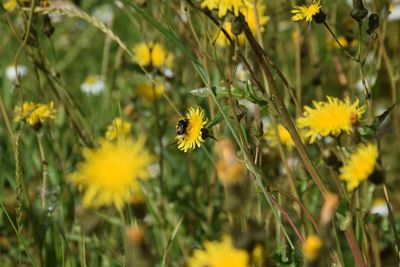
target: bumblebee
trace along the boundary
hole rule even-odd
[[[187,128],[189,124],[189,120],[187,119],[183,119],[179,120],[176,126],[176,131],[178,139],[179,138],[183,138],[187,132]]]

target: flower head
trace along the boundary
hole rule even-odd
[[[130,133],[132,126],[129,122],[122,119],[118,117],[113,120],[111,124],[107,127],[107,131],[105,135],[105,138],[110,141],[115,140],[122,137],[123,138],[127,138],[130,134]]]
[[[172,67],[173,55],[168,52],[161,44],[157,43],[139,43],[133,47],[133,61],[139,65],[143,67],[147,67],[151,66],[157,68],[168,67]]]
[[[305,133],[305,138],[310,138],[309,142],[310,144],[314,142],[318,135],[325,137],[331,135],[338,137],[342,132],[351,133],[352,131],[352,127],[359,119],[365,111],[365,106],[360,107],[358,99],[351,105],[349,98],[342,101],[336,98],[327,96],[327,102],[319,101],[321,102],[313,101],[314,109],[305,105],[303,116],[297,120],[298,124],[298,127],[307,129]]]
[[[235,148],[233,142],[228,139],[222,139],[216,143],[216,149],[215,149],[217,157],[216,165],[217,173],[219,180],[224,186],[228,186],[240,184],[246,176],[246,170],[245,165],[236,158]]]
[[[152,101],[159,97],[164,93],[165,89],[164,83],[159,81],[158,80],[155,84],[148,82],[144,82],[138,85],[137,90],[138,95],[141,97],[142,97],[147,100]]]
[[[53,101],[48,104],[44,104],[31,102],[25,102],[20,106],[15,107],[15,121],[24,121],[28,123],[32,128],[36,129],[40,128],[43,123],[51,120],[55,118],[55,111]]]
[[[114,205],[117,209],[121,210],[125,203],[132,201],[140,195],[140,188],[139,179],[148,179],[148,171],[147,167],[153,162],[153,158],[145,147],[145,139],[141,137],[136,141],[130,138],[118,139],[116,143],[106,140],[100,140],[98,147],[93,149],[89,148],[84,149],[83,154],[84,160],[78,166],[77,170],[68,177],[69,181],[82,187],[84,191],[83,203],[85,207],[98,208],[105,205]]]
[[[305,20],[310,23],[313,19],[313,15],[314,16],[320,12],[321,8],[320,0],[312,0],[311,4],[309,5],[295,6],[293,10],[290,12],[294,14],[292,18],[293,21]]]
[[[216,241],[206,241],[204,244],[204,250],[199,249],[195,250],[192,256],[188,261],[188,267],[203,267],[205,266],[210,267],[248,267],[249,257],[246,251],[241,249],[235,248],[233,244],[232,240],[229,236],[225,235],[220,242]]]
[[[200,7],[205,8],[212,10],[217,9],[218,11],[218,15],[220,18],[224,17],[227,13],[228,11],[232,12],[235,16],[239,16],[240,9],[241,9],[247,6],[251,5],[249,1],[245,0],[203,0]]]
[[[347,185],[347,189],[350,191],[359,186],[360,183],[365,180],[372,174],[375,168],[376,163],[378,156],[378,151],[376,146],[370,143],[366,145],[362,144],[358,146],[357,150],[351,155],[349,159],[345,164],[340,170],[340,179],[346,181]]]
[[[17,0],[7,0],[3,5],[5,10],[10,11],[14,11],[18,6],[18,2]],[[19,3],[24,4],[26,4],[30,2],[30,0],[20,0],[20,2]]]
[[[276,147],[278,143],[279,142],[280,142],[289,149],[291,149],[294,147],[294,143],[292,139],[290,134],[282,124],[278,124],[277,126],[278,136],[279,134],[279,139],[278,139],[272,126],[269,126],[266,131],[263,138],[269,142],[271,146]]]
[[[179,121],[177,125],[177,135],[176,139],[177,139],[178,148],[186,153],[189,149],[193,149],[197,146],[200,147],[202,142],[204,142],[204,135],[207,130],[203,126],[208,122],[204,117],[204,110],[198,107],[190,107],[187,113],[185,118]]]
[[[318,256],[322,247],[322,243],[321,239],[317,236],[315,235],[312,235],[308,236],[304,243],[302,247],[304,258],[310,261],[311,261],[315,260]]]
[[[82,84],[81,85],[81,91],[87,94],[97,95],[101,93],[105,88],[105,84],[104,80],[101,76],[95,75],[88,75]]]
[[[240,10],[244,17],[244,18],[253,34],[257,34],[257,20],[258,18],[258,26],[260,27],[260,31],[263,32],[265,31],[265,26],[269,20],[269,17],[265,15],[265,11],[266,7],[264,3],[258,0],[256,5],[244,5]],[[232,23],[227,21],[222,24],[224,28],[232,39],[237,39],[239,44],[240,45],[244,45],[246,40],[245,34],[241,33],[236,36],[232,33]],[[216,44],[220,46],[225,46],[229,44],[228,38],[221,32],[223,31],[218,30],[216,40]],[[257,18],[254,12],[254,8],[257,13]]]

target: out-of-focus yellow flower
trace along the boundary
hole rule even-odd
[[[278,124],[277,126],[278,136],[279,134],[279,139],[278,139],[272,126],[272,125],[269,126],[266,131],[263,138],[269,142],[271,146],[275,147],[278,145],[278,141],[279,142],[289,149],[291,149],[294,147],[294,143],[292,139],[290,134],[282,124]]]
[[[313,20],[313,16],[319,13],[321,9],[321,7],[320,0],[312,0],[311,4],[309,5],[295,6],[293,10],[290,12],[294,14],[292,18],[293,21],[306,20],[307,22],[311,22]]]
[[[356,39],[352,39],[354,40],[349,41],[343,36],[339,36],[337,39],[343,48],[354,47],[356,47],[358,43],[358,40]],[[340,47],[336,40],[332,40],[331,43],[332,48],[340,48]]]
[[[28,123],[31,127],[35,128],[39,128],[44,122],[49,121],[55,118],[55,112],[53,101],[48,104],[44,104],[31,102],[24,102],[22,106],[17,106],[15,109],[15,121],[24,121]]]
[[[144,82],[138,85],[137,89],[137,93],[139,96],[144,98],[149,101],[152,101],[161,96],[165,91],[165,87],[163,82],[158,81],[157,83]]]
[[[349,159],[345,164],[340,170],[340,179],[346,181],[348,190],[351,191],[355,188],[358,187],[361,182],[367,179],[373,172],[375,168],[378,156],[378,152],[377,147],[373,144],[370,143],[366,145],[362,144],[358,146],[357,150],[352,154]]]
[[[250,5],[246,5],[241,8],[240,11],[243,15],[252,33],[255,35],[257,34],[257,20],[254,12],[254,8],[256,8],[257,15],[258,19],[258,24],[260,28],[261,33],[265,31],[265,26],[269,20],[269,17],[265,15],[265,11],[266,7],[264,3],[258,0],[256,6]],[[232,33],[232,22],[224,22],[223,27],[227,32],[232,39],[237,39],[239,45],[244,45],[246,40],[245,34],[241,33],[236,36]],[[229,45],[228,39],[221,30],[218,30],[216,40],[216,44],[223,47]]]
[[[17,0],[7,0],[3,5],[5,9],[5,10],[10,11],[14,11],[18,6],[18,2]],[[30,2],[30,0],[19,0],[19,1],[21,4],[25,4]]]
[[[77,171],[71,174],[68,178],[69,181],[78,186],[82,186],[84,190],[83,203],[84,207],[98,208],[102,206],[114,205],[117,209],[122,210],[124,204],[135,200],[140,189],[139,179],[147,179],[149,175],[148,172],[148,167],[154,160],[145,147],[145,139],[141,137],[136,141],[130,138],[118,139],[116,143],[106,140],[100,140],[98,147],[93,149],[88,148],[84,149],[83,153],[84,161],[78,165]]]
[[[129,137],[131,130],[132,126],[129,122],[117,117],[112,122],[108,127],[107,125],[107,130],[105,136],[106,139],[111,141],[120,138],[125,138]]]
[[[235,147],[232,141],[228,139],[222,139],[216,143],[216,149],[215,149],[217,156],[217,161],[216,166],[218,178],[221,183],[225,186],[229,186],[239,184],[243,181],[246,176],[246,169],[243,163],[236,159]]]
[[[246,7],[247,6],[251,5],[251,2],[247,0],[202,0],[201,7],[204,8],[211,10],[217,9],[218,11],[218,15],[220,18],[224,17],[227,13],[228,11],[232,12],[235,16],[239,16],[239,13],[241,9]]]
[[[303,254],[306,260],[310,261],[314,261],[319,255],[320,251],[322,247],[322,242],[320,238],[318,236],[314,235],[309,235],[302,246]]]
[[[302,117],[297,120],[298,126],[300,128],[306,128],[305,137],[310,138],[309,143],[314,143],[314,142],[318,135],[325,137],[331,135],[336,137],[343,133],[352,133],[352,127],[359,119],[365,111],[365,106],[359,106],[359,102],[358,98],[352,105],[347,97],[344,102],[334,97],[328,97],[326,102],[320,101],[321,102],[313,101],[314,108],[306,106],[304,108],[305,110]]]
[[[232,240],[229,236],[225,235],[220,242],[216,241],[208,241],[204,242],[204,250],[199,249],[195,250],[192,256],[188,261],[188,266],[191,267],[248,267],[249,261],[249,256],[245,250],[235,248],[233,244]]]
[[[186,113],[186,118],[182,119],[178,122],[176,127],[177,129],[177,134],[176,138],[179,150],[186,152],[190,149],[194,149],[197,145],[199,148],[206,137],[204,133],[208,133],[208,130],[204,128],[207,121],[204,117],[204,110],[198,107],[189,107],[187,115]]]
[[[140,65],[140,66],[147,67],[151,66],[157,68],[172,67],[173,55],[167,51],[161,44],[157,43],[139,43],[133,47],[132,52],[133,50],[133,61]]]

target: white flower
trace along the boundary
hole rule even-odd
[[[84,93],[89,94],[97,95],[101,93],[105,88],[105,83],[102,77],[101,76],[91,75],[89,75],[81,85],[81,89]]]
[[[378,198],[374,200],[371,208],[370,211],[371,214],[375,214],[380,216],[382,217],[386,217],[389,213],[387,204],[385,200],[381,198]]]
[[[6,68],[6,75],[7,79],[13,82],[16,81],[18,75],[21,78],[27,74],[28,70],[26,66],[20,65],[17,66],[11,65]]]
[[[112,22],[114,18],[114,13],[111,5],[107,4],[105,4],[100,6],[99,6],[94,9],[92,14],[93,16],[94,17],[98,19],[102,22],[107,25],[110,25]]]

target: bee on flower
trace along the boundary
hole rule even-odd
[[[97,148],[87,148],[83,150],[83,161],[78,165],[77,170],[68,177],[69,182],[82,187],[84,191],[83,204],[86,208],[99,208],[103,206],[114,206],[121,211],[125,204],[137,201],[142,199],[140,191],[140,180],[144,180],[149,179],[148,166],[154,162],[154,158],[145,147],[145,140],[142,136],[136,140],[129,138],[121,138],[114,142],[104,139],[100,140]]]
[[[186,117],[178,121],[176,127],[176,131],[177,135],[176,138],[179,149],[185,152],[189,150],[197,147],[201,147],[202,142],[208,137],[210,136],[208,130],[204,127],[207,121],[204,117],[204,110],[198,107],[190,107],[187,112]]]
[[[107,130],[105,136],[106,139],[112,141],[121,138],[126,138],[130,136],[132,126],[129,122],[118,117],[113,120],[111,124],[107,126]]]
[[[154,42],[148,43],[143,42],[138,44],[137,44],[132,48],[133,54],[133,61],[139,65],[145,68],[155,68],[161,70],[171,68],[173,64],[173,54],[168,52],[164,47],[164,46],[159,43],[152,43]]]
[[[357,124],[362,115],[365,111],[365,106],[359,106],[359,102],[358,98],[352,105],[347,97],[344,101],[328,96],[326,101],[313,101],[314,108],[305,105],[303,116],[296,121],[299,128],[305,128],[305,137],[309,139],[310,144],[314,143],[317,137],[320,136],[324,137],[331,136],[338,137],[340,134],[345,133],[350,134],[353,130],[353,126]]]
[[[101,76],[97,75],[88,75],[82,84],[81,85],[81,91],[89,95],[97,95],[104,91],[105,87],[105,82],[103,78]]]
[[[32,102],[25,102],[20,106],[15,107],[15,122],[25,122],[30,125],[33,129],[37,130],[40,129],[43,124],[52,120],[55,118],[55,111],[53,101],[48,104],[44,104]]]

